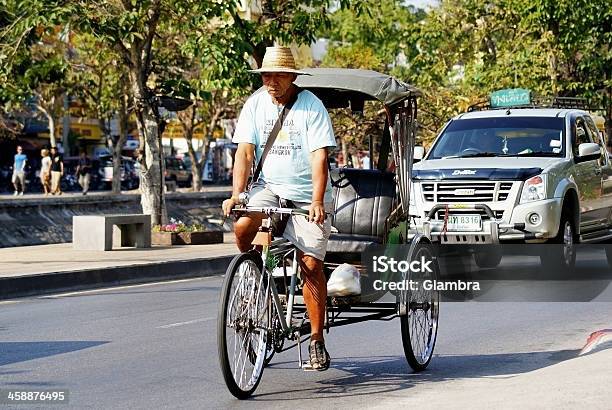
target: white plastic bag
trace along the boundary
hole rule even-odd
[[[327,288],[328,296],[342,296],[361,295],[360,274],[357,268],[350,264],[344,263],[335,268],[330,277],[327,283]]]

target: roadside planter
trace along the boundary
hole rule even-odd
[[[152,230],[151,240],[153,245],[163,245],[167,246],[174,245],[195,245],[208,244],[223,243],[223,231],[211,230],[204,230],[203,226],[198,224],[190,225],[186,225],[180,221],[176,221],[171,218],[171,223],[166,225],[156,225]]]

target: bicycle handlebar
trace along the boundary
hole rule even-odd
[[[304,209],[298,208],[267,207],[248,207],[234,208],[232,210],[233,212],[242,213],[247,213],[254,212],[263,213],[269,216],[273,214],[277,214],[298,215],[306,217],[310,216],[309,215],[309,211]],[[326,211],[326,216],[330,215],[332,214]]]

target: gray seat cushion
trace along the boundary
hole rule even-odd
[[[347,168],[331,169],[330,176],[333,189],[334,205],[334,214],[332,218],[332,225],[339,231],[330,236],[328,244],[328,253],[360,253],[369,245],[375,243],[382,243],[383,239],[385,221],[392,209],[394,202],[396,188],[393,174],[376,170],[370,170]]]
[[[382,243],[381,238],[363,235],[349,235],[332,233],[328,241],[327,250],[328,253],[363,253],[369,245],[379,244]]]

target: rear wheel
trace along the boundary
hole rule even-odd
[[[410,261],[420,260],[423,256],[427,261],[432,260],[431,271],[424,269],[417,273],[411,272],[411,276],[403,279],[418,282],[418,290],[407,290],[400,295],[400,314],[400,319],[403,349],[407,360],[411,368],[416,372],[425,370],[432,359],[437,335],[440,297],[439,290],[431,289],[423,284],[433,284],[439,277],[439,268],[432,249],[431,244],[427,238],[415,236],[413,240],[417,242],[411,245]]]
[[[260,382],[264,367],[266,356],[271,313],[271,299],[266,274],[262,272],[262,265],[260,255],[254,252],[242,253],[234,258],[227,269],[221,295],[217,325],[218,351],[222,373],[227,386],[232,395],[240,399],[248,398],[255,390]]]
[[[564,209],[561,217],[559,229],[557,236],[547,242],[557,246],[549,246],[540,256],[542,266],[545,270],[544,275],[553,275],[559,272],[568,272],[574,268],[576,259],[576,249],[575,245],[577,237],[574,225],[569,211]]]

